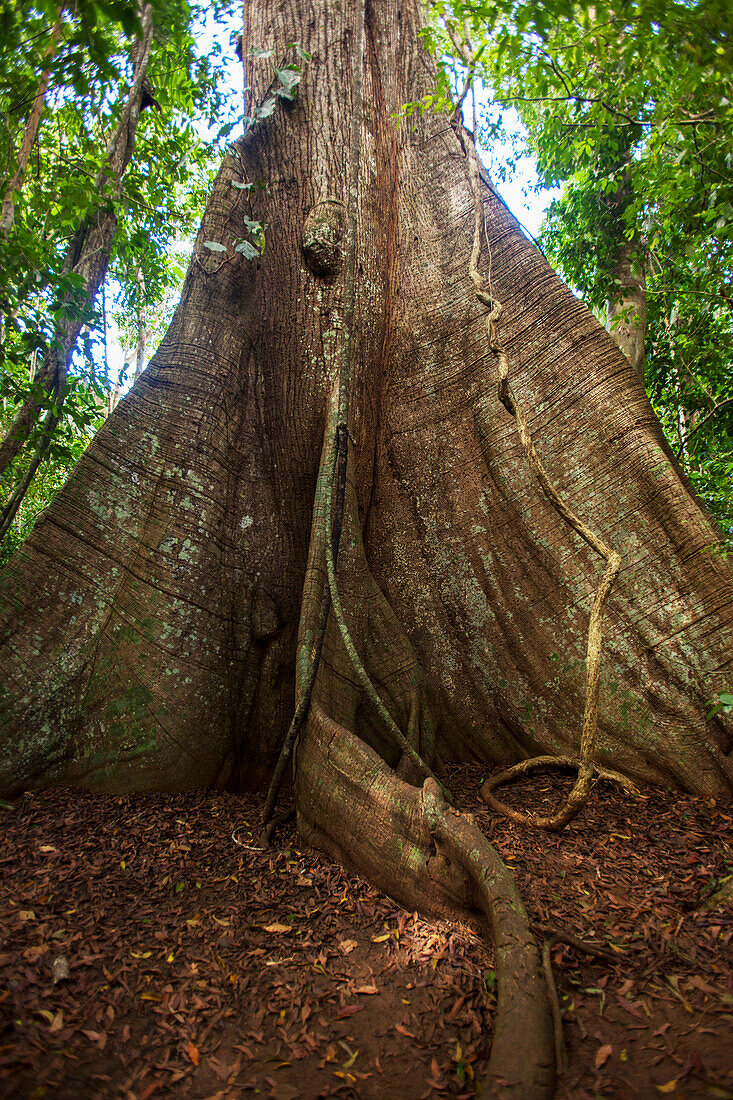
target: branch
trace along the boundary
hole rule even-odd
[[[686,435],[677,452],[677,457],[680,458],[689,441],[720,409],[733,403],[733,397],[729,397],[717,403],[711,411]]]

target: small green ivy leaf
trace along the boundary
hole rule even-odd
[[[227,247],[218,242],[210,241],[205,241],[204,246],[209,249],[216,252],[227,252]]]
[[[243,240],[235,246],[235,251],[244,255],[246,259],[255,259],[259,254],[258,250],[248,241]]]
[[[254,115],[255,121],[259,121],[270,117],[274,112],[276,105],[276,97],[269,97],[263,104],[255,108]]]
[[[706,713],[706,718],[710,718],[720,712],[729,713],[733,708],[733,694],[725,693],[719,693],[717,697],[717,703],[713,706],[711,710]]]
[[[291,100],[295,99],[297,94],[297,87],[301,80],[301,73],[297,68],[293,67],[275,71],[281,85],[275,92],[279,97]]]
[[[247,191],[253,188],[254,184],[250,182],[244,183],[239,181],[231,180],[231,185],[235,188],[239,190]]]

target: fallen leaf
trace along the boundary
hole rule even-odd
[[[670,1093],[674,1091],[676,1087],[678,1082],[678,1078],[675,1078],[661,1085],[656,1085],[657,1090],[661,1093],[666,1094]]]
[[[49,948],[47,944],[41,944],[39,945],[32,946],[23,952],[23,958],[30,963],[34,961],[44,954],[48,952]]]
[[[194,1066],[199,1066],[199,1052],[197,1047],[192,1043],[194,1042],[189,1042],[187,1049],[187,1052],[190,1060]]]
[[[264,930],[269,933],[274,933],[281,934],[290,933],[293,931],[293,927],[289,925],[286,925],[276,922],[269,925],[264,926]]]
[[[372,984],[358,987],[353,991],[357,994],[365,994],[369,995],[378,993],[377,987],[372,983]]]
[[[396,1031],[405,1036],[414,1039],[418,1037],[400,1024],[399,1024],[394,1025]]]
[[[54,959],[52,966],[52,976],[53,984],[55,985],[70,978],[70,970],[68,960],[65,955],[60,955]]]
[[[717,994],[719,991],[711,985],[698,976],[694,976],[689,979],[691,985],[704,993],[711,994]]]
[[[358,945],[357,940],[347,939],[338,943],[339,950],[345,955],[349,955]]]
[[[600,1047],[597,1052],[595,1057],[594,1064],[596,1069],[600,1069],[608,1060],[612,1053],[613,1049],[612,1044],[605,1044]]]

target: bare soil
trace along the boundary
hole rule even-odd
[[[300,849],[294,826],[280,830],[276,849],[260,851],[256,833],[262,797],[217,792],[111,797],[66,790],[29,794],[0,814],[0,1097],[38,1100],[116,1097],[234,1098],[258,1095],[279,1100],[301,1097],[473,1097],[490,1049],[495,982],[491,951],[468,931],[405,912],[359,879],[316,853]],[[597,785],[587,811],[559,837],[540,833],[496,817],[479,801],[480,766],[451,768],[450,784],[513,869],[539,938],[557,929],[611,949],[614,963],[559,946],[552,954],[565,1023],[570,1069],[558,1082],[558,1097],[733,1097],[733,919],[728,908],[700,912],[699,905],[733,870],[733,816],[729,806],[646,788],[633,795],[605,783]],[[540,773],[500,792],[505,801],[536,810],[561,797],[567,778]]]

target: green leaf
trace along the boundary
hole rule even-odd
[[[235,247],[235,252],[239,253],[244,255],[246,259],[254,259],[260,255],[259,251],[247,240],[241,240]]]
[[[215,252],[220,252],[225,253],[228,251],[227,247],[218,242],[210,241],[205,241],[204,244],[205,247]]]
[[[268,97],[264,102],[264,103],[256,107],[254,111],[254,121],[260,121],[272,116],[276,106],[276,97]]]
[[[291,100],[295,99],[297,94],[297,87],[301,80],[301,72],[296,68],[287,68],[275,71],[281,86],[275,91],[279,97]]]

